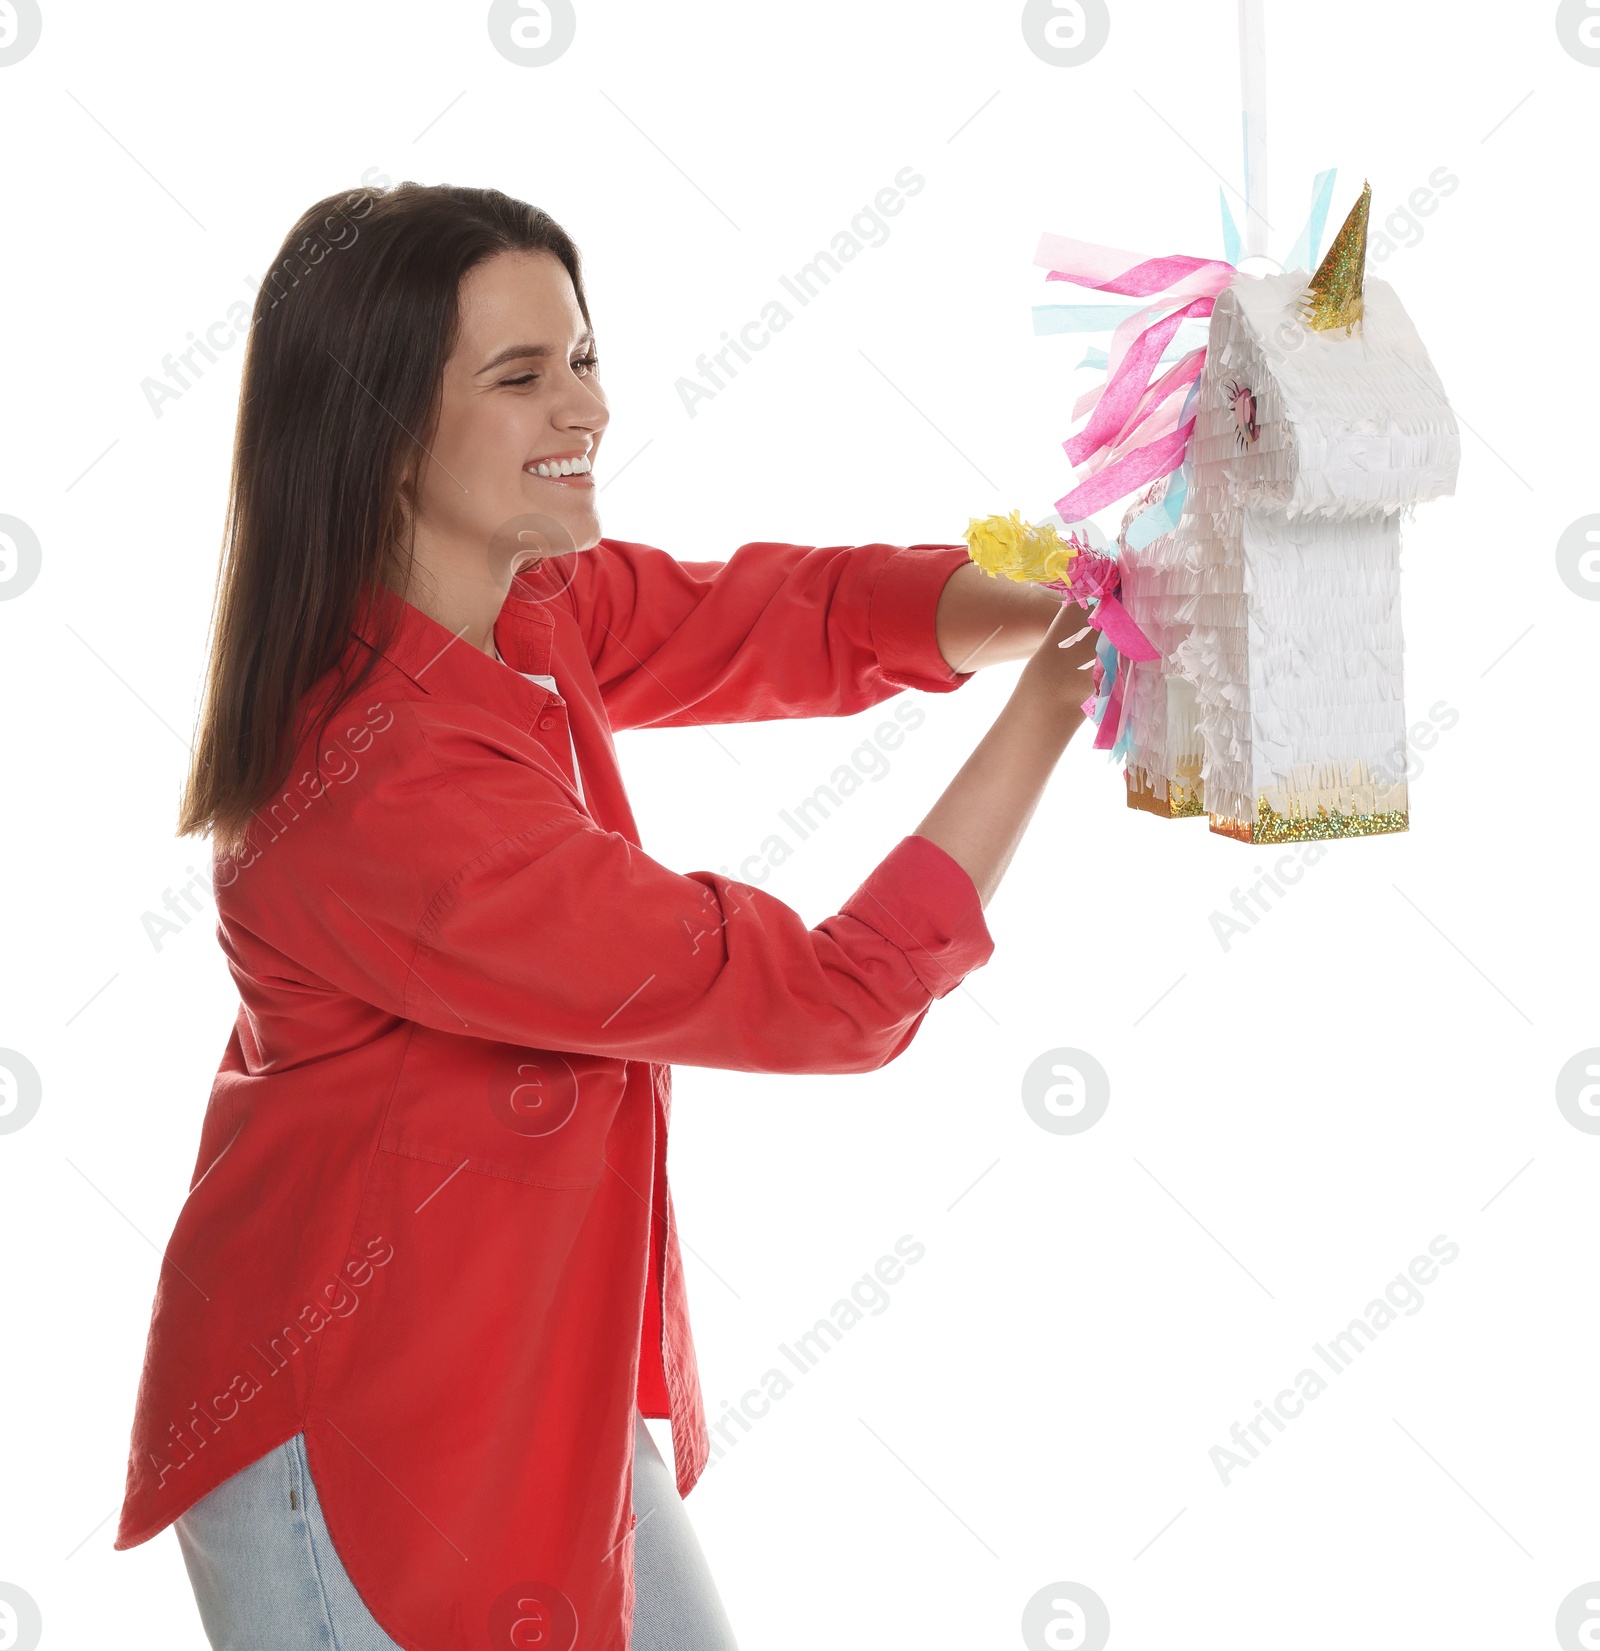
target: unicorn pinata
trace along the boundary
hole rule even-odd
[[[1112,556],[1096,553],[1082,535],[1000,518],[969,523],[969,551],[988,572],[1043,582],[1085,605],[1102,634],[1088,711],[1100,727],[1094,744],[1123,758],[1129,806],[1171,817],[1208,813],[1213,831],[1255,844],[1404,831],[1409,821],[1399,585],[1400,521],[1414,506],[1455,490],[1460,436],[1437,373],[1392,287],[1364,277],[1371,188],[1365,188],[1315,273],[1244,274],[1231,262],[1179,257],[1147,259],[1046,234],[1035,259],[1056,279],[1144,300],[1130,310],[1068,305],[1035,310],[1038,331],[1111,330],[1106,382],[1077,403],[1088,424],[1064,446],[1085,479],[1056,505],[1064,526],[1134,493]],[[1314,255],[1333,175],[1321,174],[1301,247]],[[1204,346],[1187,350],[1172,342],[1183,322],[1210,317]]]
[[[991,574],[1041,582],[1085,606],[1100,636],[1087,712],[1098,726],[1094,744],[1124,761],[1129,806],[1170,817],[1209,814],[1213,831],[1252,843],[1405,831],[1409,820],[1399,587],[1400,520],[1418,504],[1455,491],[1460,437],[1437,373],[1391,286],[1365,278],[1371,188],[1366,185],[1322,261],[1316,259],[1336,174],[1318,173],[1308,220],[1282,265],[1267,256],[1267,103],[1264,0],[1238,0],[1245,223],[1243,238],[1222,194],[1225,259],[1142,256],[1046,233],[1034,258],[1050,279],[1137,299],[1138,303],[1036,306],[1036,333],[1110,333],[1110,347],[1080,361],[1106,374],[1072,409],[1085,424],[1064,445],[1080,480],[1057,504],[1059,526],[999,517],[968,523],[969,552]],[[1090,544],[1092,513],[1130,499],[1112,555]],[[1249,259],[1276,265],[1273,275],[1241,270],[1241,240]],[[1203,344],[1183,334],[1206,323]]]

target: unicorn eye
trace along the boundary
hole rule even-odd
[[[1259,436],[1256,399],[1253,389],[1236,380],[1232,380],[1224,387],[1233,414],[1238,445],[1242,447],[1255,442]]]

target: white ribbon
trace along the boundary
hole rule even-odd
[[[1245,217],[1243,245],[1245,257],[1266,255],[1268,244],[1268,219],[1266,76],[1263,0],[1238,0],[1243,144],[1245,175]]]

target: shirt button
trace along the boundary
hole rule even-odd
[[[552,715],[547,714],[540,717],[538,724],[539,728],[545,730],[553,728],[556,723],[556,717]]]

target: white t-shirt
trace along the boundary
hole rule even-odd
[[[521,674],[559,696],[560,691],[554,675],[528,672],[518,672]],[[581,772],[571,731],[569,718],[569,746],[572,756],[572,765],[580,798],[586,801],[583,789]],[[499,653],[497,643],[495,649],[495,658],[503,664],[507,663]]]

